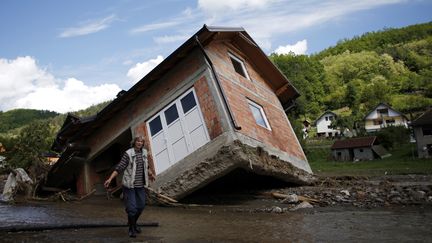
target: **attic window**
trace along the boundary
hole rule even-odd
[[[387,116],[388,116],[389,113],[387,108],[382,108],[384,109],[377,109],[377,111],[378,115]]]
[[[247,73],[246,68],[243,61],[230,53],[228,53],[234,68],[237,73],[246,78],[249,79],[249,77]]]
[[[256,103],[250,100],[248,100],[249,106],[251,110],[257,124],[269,130],[271,130],[270,126],[266,117],[264,111],[262,107]]]

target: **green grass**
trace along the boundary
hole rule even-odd
[[[415,151],[415,144],[408,144],[396,149],[389,151],[392,155],[389,158],[355,162],[349,161],[333,161],[331,158],[330,148],[305,148],[306,155],[313,172],[318,175],[329,176],[341,176],[345,175],[360,176],[368,176],[404,174],[432,174],[432,159],[417,159]]]

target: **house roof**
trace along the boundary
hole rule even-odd
[[[141,93],[160,80],[164,75],[168,71],[197,47],[197,39],[204,47],[215,40],[230,40],[231,44],[245,53],[253,61],[254,65],[268,82],[278,97],[284,108],[286,108],[291,105],[293,100],[299,96],[299,92],[295,88],[259,47],[246,31],[242,28],[206,26],[205,24],[199,31],[192,36],[131,88],[128,91],[119,93],[116,98],[95,116],[88,118],[81,118],[68,116],[59,133],[59,135],[53,145],[53,150],[58,151],[64,149],[66,140],[71,141],[79,137],[84,138],[90,135],[97,128],[103,126],[105,122],[130,103]],[[57,141],[59,137],[62,141]]]
[[[376,136],[371,136],[367,137],[362,137],[335,141],[331,148],[332,150],[335,149],[353,148],[366,147],[370,147],[374,144],[376,140]]]
[[[411,126],[417,126],[432,125],[432,108],[431,108],[416,119],[413,122],[412,120]]]
[[[337,114],[329,110],[326,111],[314,121],[315,126],[317,122],[317,121],[321,119],[321,118],[327,114],[333,114],[336,118],[338,115]]]
[[[383,105],[397,113],[401,116],[405,118],[407,120],[409,120],[404,114],[394,109],[389,105],[386,103],[382,102],[380,103],[367,114],[364,116],[363,120],[367,120],[365,119],[372,113],[381,105]]]

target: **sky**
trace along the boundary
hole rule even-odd
[[[69,1],[47,0],[0,0],[0,111],[23,108],[55,111],[61,113],[77,111],[102,102],[114,99],[119,91],[129,89],[204,25],[230,27],[243,27],[259,45],[266,54],[276,53],[281,54],[290,53],[310,55],[337,44],[340,40],[387,28],[398,28],[410,25],[432,21],[432,0],[236,0],[79,0]]]

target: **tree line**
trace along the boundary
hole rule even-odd
[[[416,25],[398,29],[385,29],[380,31],[368,33],[350,40],[346,39],[339,42],[336,46],[328,48],[319,53],[311,55],[294,55],[293,53],[285,55],[271,54],[270,58],[274,63],[299,91],[301,95],[297,100],[297,105],[289,114],[292,119],[308,119],[313,121],[325,111],[343,109],[348,110],[341,118],[347,127],[353,127],[356,121],[360,120],[378,104],[382,102],[389,104],[396,110],[412,116],[432,106],[432,22]]]

